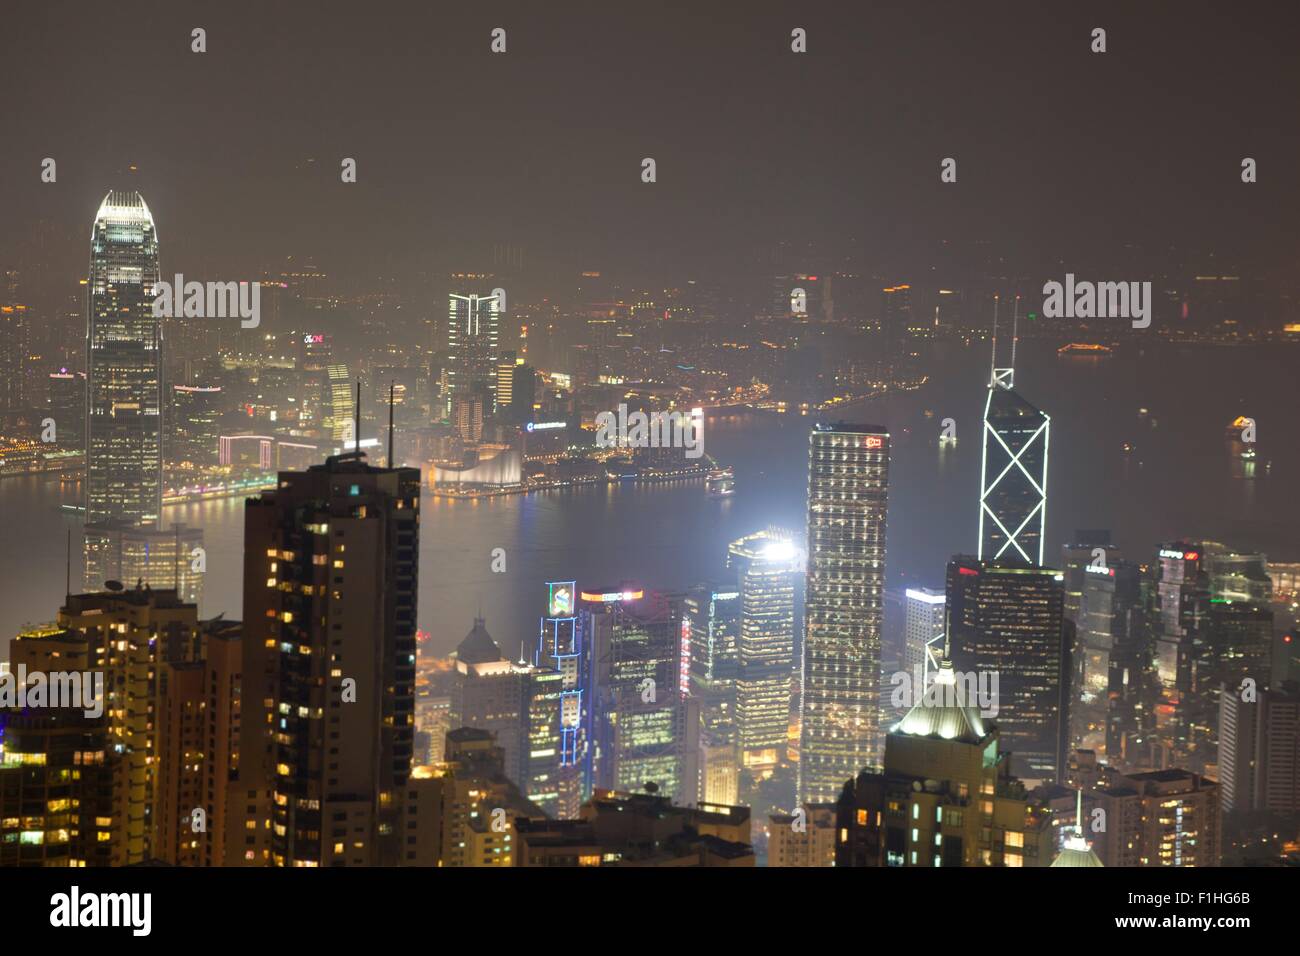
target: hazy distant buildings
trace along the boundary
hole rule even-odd
[[[107,581],[118,581],[130,586],[141,583],[157,589],[167,588],[176,590],[184,601],[197,605],[201,601],[207,561],[201,528],[177,524],[166,530],[118,524],[105,524],[86,527],[84,534],[86,586],[94,590],[101,590]]]
[[[194,468],[210,467],[218,463],[219,442],[223,392],[220,386],[173,385],[171,389],[171,403],[168,411],[170,440],[167,457],[169,464]]]
[[[889,435],[883,427],[868,425],[817,425],[810,434],[807,536],[808,554],[802,680],[801,740],[797,798],[800,803],[824,803],[836,798],[844,782],[876,761],[878,729],[877,696],[885,562]]]
[[[947,565],[947,628],[949,655],[958,672],[976,672],[985,681],[996,676],[998,683],[996,720],[1005,746],[1012,752],[1014,773],[1028,781],[1056,781],[1064,766],[1067,746],[1070,678],[1070,631],[1063,619],[1062,572],[1049,569],[1015,566],[958,556]]]

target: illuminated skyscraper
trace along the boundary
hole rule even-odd
[[[949,563],[947,573],[947,624],[948,654],[958,672],[975,672],[981,680],[998,679],[996,721],[1006,746],[1012,753],[1014,773],[1025,780],[1055,782],[1065,765],[1068,728],[1070,674],[1070,632],[1063,619],[1063,574],[1058,571],[956,557]]]
[[[500,297],[494,292],[486,295],[474,293],[466,295],[451,293],[449,303],[448,334],[448,383],[452,398],[478,393],[484,398],[485,412],[494,408],[502,305]]]
[[[689,695],[700,704],[701,767],[701,798],[708,802],[733,803],[737,800],[739,767],[736,751],[736,711],[738,659],[737,641],[740,624],[741,596],[735,585],[725,586],[707,584],[691,589],[686,598],[685,607],[690,627]]]
[[[992,369],[984,415],[980,493],[978,558],[1042,566],[1047,492],[1047,476],[1050,417],[1033,406],[1013,389],[1014,367]],[[996,362],[996,324],[993,348]],[[1012,366],[1015,354],[1013,339]]]
[[[584,627],[591,636],[593,680],[592,777],[594,788],[640,791],[648,782],[656,785],[659,794],[690,805],[698,800],[699,774],[699,741],[698,702],[682,694],[683,606],[679,597],[625,589],[581,593]]]
[[[835,424],[815,426],[810,436],[807,536],[808,558],[802,679],[801,748],[797,800],[802,804],[835,801],[844,783],[878,758],[877,698],[885,561],[889,434],[882,426]]]
[[[157,528],[161,521],[162,477],[162,322],[152,313],[156,285],[159,279],[158,239],[151,213],[138,192],[110,191],[101,204],[92,229],[87,322],[87,454],[85,492],[87,524],[116,522]]]
[[[790,692],[794,658],[794,608],[796,581],[802,570],[803,556],[787,534],[771,530],[761,531],[731,543],[727,563],[735,569],[741,597],[741,616],[737,644],[736,709],[737,743],[742,766],[771,769],[783,758],[788,745],[790,717]]]
[[[167,457],[170,464],[192,468],[211,466],[218,464],[218,456],[223,393],[220,386],[173,385],[171,391],[171,420],[169,424],[169,444]]]
[[[242,863],[279,866],[394,865],[401,860],[400,793],[409,777],[413,749],[419,536],[419,469],[370,467],[359,454],[336,455],[304,472],[280,472],[277,488],[245,502],[243,704],[239,765],[241,802],[253,808]]]
[[[911,676],[919,667],[927,683],[944,652],[944,639],[945,597],[944,592],[928,588],[908,588],[905,593],[906,605],[903,668]]]

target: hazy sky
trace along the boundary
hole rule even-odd
[[[6,0],[1,37],[0,264],[13,261],[39,219],[75,238],[74,268],[83,269],[92,214],[107,188],[138,187],[154,211],[164,249],[164,269],[219,275],[255,269],[289,254],[314,256],[328,272],[357,275],[475,267],[481,250],[496,240],[523,244],[533,264],[633,271],[734,269],[775,239],[860,240],[868,262],[904,261],[917,241],[989,239],[1013,255],[1083,255],[1133,241],[1221,250],[1264,268],[1294,263],[1300,144],[1294,115],[1300,67],[1294,54],[1295,14],[1267,3],[659,3],[333,2],[91,3]],[[939,162],[950,155],[959,163],[957,184],[940,183]],[[1239,181],[1243,156],[1258,159],[1259,183]],[[357,159],[358,183],[340,183],[341,158]],[[809,53],[791,53],[790,30],[807,29]],[[40,183],[41,159],[57,159],[58,183]],[[1094,26],[1106,27],[1108,53],[1089,52]],[[490,53],[490,30],[506,28],[508,52]],[[641,183],[641,158],[656,158],[658,183]],[[190,30],[205,27],[208,52],[191,53]]]

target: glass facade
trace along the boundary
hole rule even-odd
[[[807,535],[807,587],[802,679],[800,761],[798,795],[799,803],[834,802],[845,782],[877,761],[878,743],[877,687],[879,678],[889,455],[889,434],[881,426],[839,424],[816,426],[810,436]]]
[[[86,523],[120,522],[147,527],[160,527],[162,487],[162,322],[153,313],[154,290],[159,280],[158,238],[150,212],[139,193],[111,191],[101,204],[92,227],[87,328],[88,405],[87,416]]]

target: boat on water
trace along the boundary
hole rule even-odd
[[[1107,357],[1114,351],[1108,346],[1097,343],[1069,343],[1058,348],[1058,355],[1069,357]]]
[[[706,479],[706,493],[711,497],[726,497],[735,494],[735,487],[734,470],[729,467],[719,468],[710,471]]]

